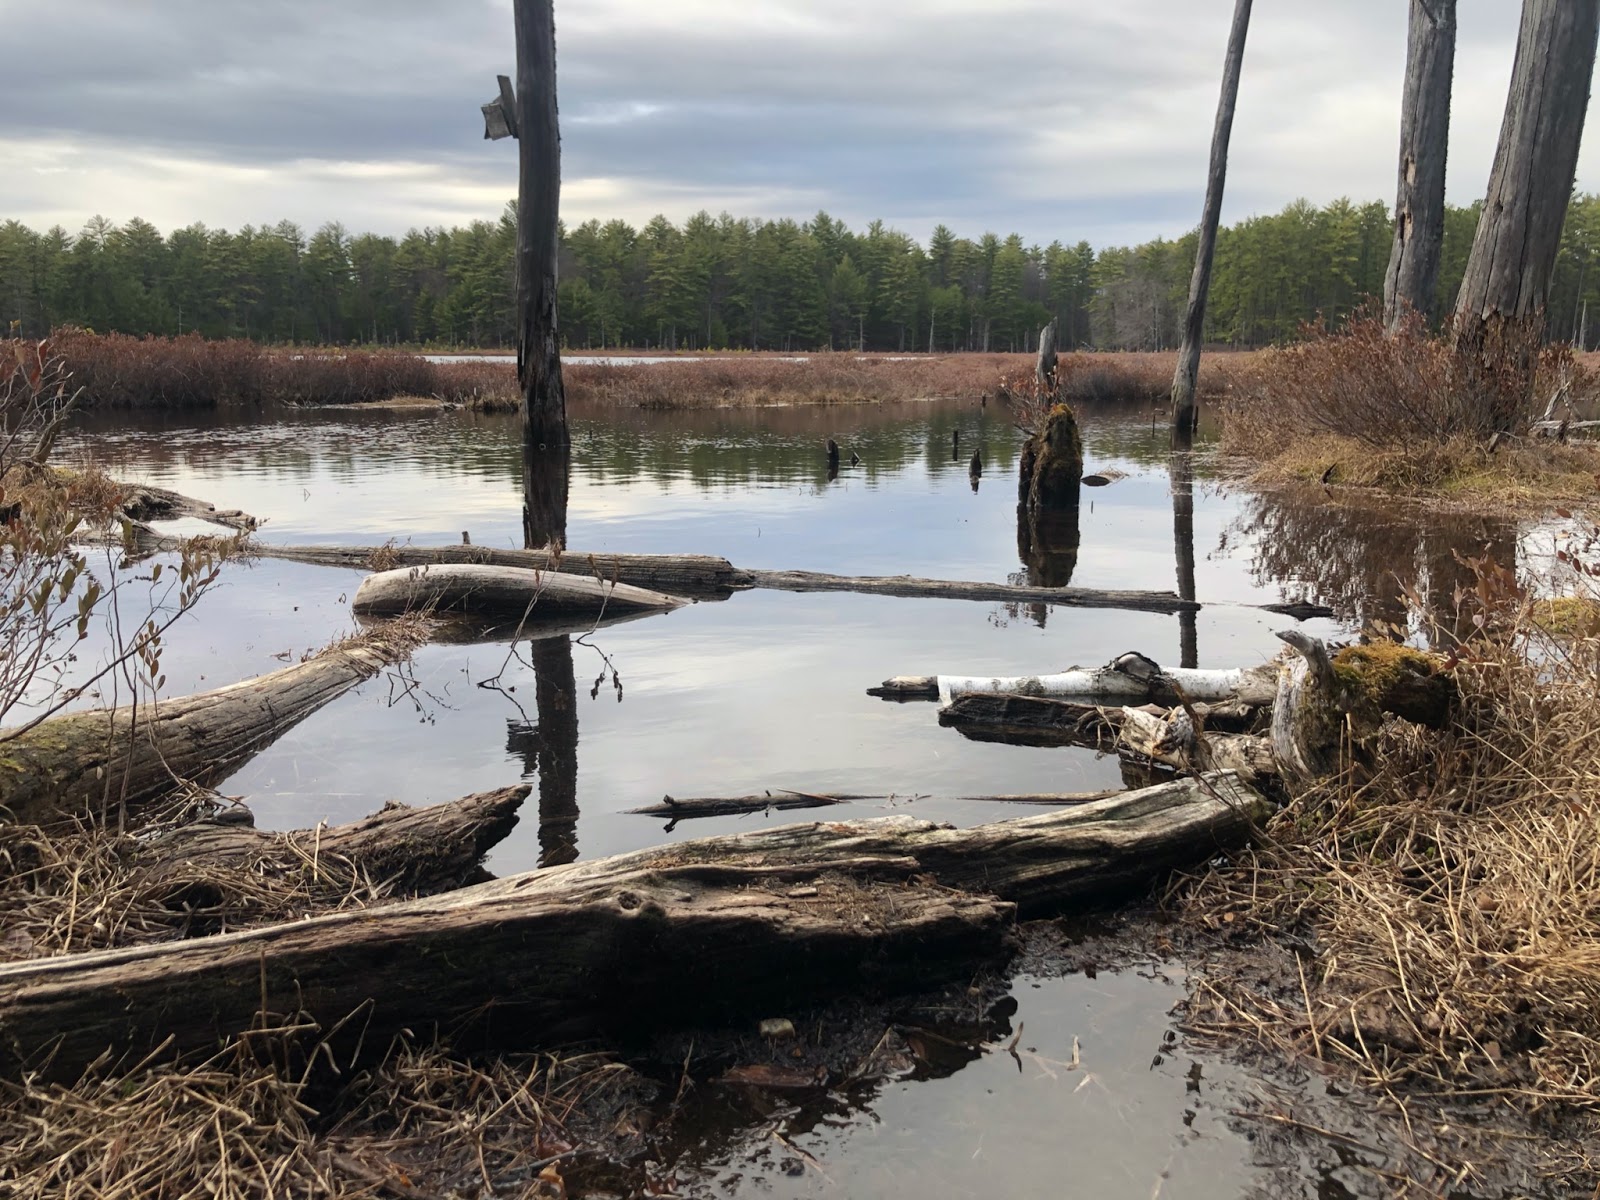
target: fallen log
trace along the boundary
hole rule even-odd
[[[1270,705],[1277,690],[1277,665],[1270,663],[1256,667],[1220,670],[1212,669],[1164,668],[1142,654],[1125,653],[1102,667],[1088,669],[1076,668],[1055,674],[1007,677],[933,676],[896,676],[869,690],[868,694],[894,700],[937,699],[946,706],[957,696],[971,694],[1012,694],[1075,699],[1085,702],[1146,702],[1169,706],[1184,700],[1223,701],[1252,706]]]
[[[909,576],[844,576],[807,571],[745,570],[722,559],[703,556],[604,554],[567,550],[557,556],[548,551],[507,550],[468,545],[433,547],[398,545],[364,546],[277,546],[251,542],[246,553],[314,564],[376,570],[441,563],[478,564],[566,571],[657,590],[689,598],[720,599],[755,588],[801,592],[849,592],[899,597],[1052,604],[1073,607],[1115,608],[1168,614],[1198,610],[1202,606],[1167,591],[1140,591],[1042,587],[981,582],[932,580]],[[1299,619],[1334,616],[1330,607],[1300,602],[1254,606]]]
[[[476,564],[448,564],[388,570],[367,576],[358,588],[351,606],[357,615],[378,616],[437,611],[543,619],[579,615],[596,616],[672,610],[688,603],[680,598],[628,585],[554,571]]]
[[[718,599],[750,586],[749,574],[736,568],[725,559],[708,556],[682,555],[607,554],[568,550],[556,554],[546,550],[499,549],[470,545],[426,547],[407,545],[359,546],[277,546],[251,542],[246,549],[250,555],[371,571],[435,564],[478,564],[577,574],[691,598]]]
[[[126,490],[119,508],[130,522],[147,527],[149,522],[161,520],[196,519],[240,532],[248,532],[257,528],[258,522],[255,517],[236,509],[217,509],[215,505],[167,489],[146,484],[122,485]]]
[[[351,1016],[349,1041],[374,1053],[400,1031],[528,1045],[757,1012],[841,993],[880,992],[968,973],[976,961],[999,956],[1016,911],[1038,912],[1148,884],[1156,875],[1241,843],[1266,808],[1259,795],[1228,773],[1175,781],[1067,810],[960,830],[900,816],[865,821],[814,823],[688,842],[498,880],[427,899],[172,944],[120,949],[0,966],[0,1073],[43,1068],[69,1078],[102,1056],[213,1053],[219,1039],[248,1033],[262,1013],[295,1013],[329,1031]]]
[[[781,810],[816,808],[846,803],[879,802],[884,803],[926,800],[929,796],[891,793],[868,794],[799,792],[780,789],[776,793],[769,791],[757,796],[678,798],[664,796],[661,803],[625,810],[628,814],[669,818],[673,822],[680,820]],[[1079,793],[1034,793],[977,795],[950,797],[953,802],[1006,803],[1048,806],[1063,806],[1100,800],[1119,793],[1116,789]]]
[[[958,696],[938,713],[939,725],[970,734],[975,740],[1005,741],[1044,746],[1075,745],[1102,746],[1122,727],[1121,707],[1090,704],[1072,700],[1005,693],[972,693]],[[1250,733],[1263,719],[1263,710],[1245,704],[1195,702],[1192,706],[1209,732]]]
[[[338,861],[382,884],[389,892],[426,893],[452,889],[473,881],[485,854],[509,834],[518,821],[518,811],[532,789],[527,785],[517,785],[420,808],[394,802],[356,823],[285,832],[265,832],[231,819],[193,822],[156,837],[140,840],[136,862],[157,875],[183,876],[194,867],[248,869],[258,874],[285,875],[302,873]]]
[[[94,819],[151,804],[189,781],[204,787],[221,780],[311,713],[407,655],[423,638],[422,626],[414,622],[394,623],[334,646],[301,663],[249,680],[191,696],[54,717],[29,729],[0,731],[0,813],[19,823],[52,827],[59,823]]]
[[[953,728],[970,740],[1039,747],[1078,746],[1117,753],[1125,759],[1154,762],[1173,769],[1232,769],[1251,782],[1277,775],[1270,739],[1249,733],[1212,730],[1207,713],[1215,714],[1224,725],[1245,725],[1245,710],[1191,705],[1206,727],[1197,739],[1182,727],[1188,713],[1181,709],[1160,713],[1128,707],[1101,706],[1027,695],[968,694],[957,697],[938,717],[941,726]]]
[[[1052,604],[1071,607],[1108,608],[1171,614],[1200,609],[1198,602],[1182,600],[1173,592],[1037,587],[1022,585],[937,580],[908,576],[842,576],[806,571],[751,570],[754,587],[797,592],[850,592],[909,598],[927,598]]]

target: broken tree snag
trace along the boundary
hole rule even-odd
[[[1588,103],[1600,23],[1600,0],[1524,0],[1511,81],[1484,207],[1457,297],[1454,333],[1468,388],[1484,395],[1480,433],[1514,432],[1525,418],[1535,363],[1544,332],[1544,313],[1570,198]]]
[[[1213,134],[1205,198],[1179,354],[1171,394],[1173,430],[1192,431],[1197,424],[1196,391],[1201,350],[1204,338],[1205,314],[1224,189],[1230,137],[1251,10],[1252,0],[1236,0]]]
[[[407,657],[423,635],[414,624],[395,624],[332,647],[306,661],[260,677],[199,694],[111,710],[101,709],[53,718],[13,737],[0,730],[0,812],[15,822],[51,827],[59,823],[95,820],[154,802],[188,782],[204,786],[218,782],[307,716],[386,667]]]
[[[1401,131],[1394,241],[1385,280],[1384,299],[1386,325],[1391,333],[1397,330],[1408,310],[1432,318],[1444,223],[1445,184],[1456,26],[1456,0],[1410,0],[1406,73],[1401,110]]]
[[[257,874],[298,875],[314,865],[340,861],[394,892],[416,894],[450,890],[474,881],[484,855],[510,833],[518,821],[518,810],[532,789],[522,784],[421,808],[393,802],[357,823],[284,832],[264,832],[242,823],[198,821],[139,843],[135,858],[141,867],[179,878],[192,867],[247,869]]]
[[[750,575],[719,557],[695,555],[603,554],[568,549],[558,554],[544,549],[500,549],[471,545],[426,547],[407,545],[358,546],[270,546],[252,542],[247,551],[253,555],[314,564],[374,571],[435,564],[482,564],[583,575],[691,598],[721,599],[752,585]]]
[[[219,1040],[253,1028],[259,1011],[298,1013],[328,1030],[355,1012],[349,1040],[376,1054],[401,1030],[527,1047],[646,1027],[749,1015],[834,995],[889,991],[970,973],[976,963],[1000,956],[1017,909],[1038,913],[1143,886],[1163,874],[1243,843],[1267,808],[1260,795],[1227,773],[1173,782],[1042,815],[957,830],[907,817],[791,825],[747,834],[698,840],[516,876],[430,898],[179,943],[95,952],[0,966],[0,1070],[10,1075],[46,1064],[55,1077],[72,1077],[106,1051],[138,1058],[171,1039],[163,1054],[212,1053]]]
[[[1077,421],[1071,407],[1065,404],[1055,404],[1049,410],[1041,427],[1029,436],[1023,448],[1019,462],[1019,502],[1033,513],[1078,507],[1083,469],[1083,445]]]
[[[439,611],[515,617],[525,613],[532,619],[554,616],[670,611],[687,603],[678,597],[621,584],[603,582],[592,577],[522,568],[464,564],[401,568],[369,575],[359,586],[352,605],[358,615],[396,615],[413,612]]]
[[[1057,351],[1056,319],[1052,318],[1040,332],[1038,352],[1036,362],[1036,383],[1041,397],[1052,398],[1057,394],[1058,364]]]
[[[753,587],[800,592],[852,592],[900,597],[994,601],[1040,602],[1073,607],[1111,608],[1171,614],[1182,610],[1186,605],[1199,606],[1179,599],[1174,593],[1165,592],[1036,587],[1001,584],[934,580],[908,576],[881,577],[832,575],[806,571],[750,571]]]
[[[1215,669],[1164,668],[1142,654],[1129,652],[1098,668],[1070,670],[1056,674],[1013,677],[968,677],[945,675],[936,677],[940,703],[948,705],[955,696],[971,693],[1017,693],[1023,695],[1078,699],[1087,702],[1151,702],[1169,705],[1185,700],[1238,700],[1254,704],[1269,703],[1276,689],[1277,669],[1273,663],[1251,668]]]

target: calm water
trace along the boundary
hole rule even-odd
[[[1017,748],[968,741],[937,726],[933,705],[878,702],[864,689],[895,673],[1025,673],[1101,663],[1125,649],[1215,667],[1258,663],[1274,655],[1285,619],[1249,606],[1302,596],[1332,604],[1339,617],[1307,624],[1327,636],[1375,618],[1405,621],[1399,587],[1442,601],[1464,577],[1454,552],[1536,562],[1550,535],[1483,518],[1428,519],[1321,493],[1263,499],[1222,485],[1203,445],[1192,465],[1194,590],[1204,606],[1188,632],[1176,616],[759,590],[545,644],[436,645],[314,714],[220,786],[247,800],[264,828],[353,820],[393,798],[420,805],[527,779],[538,788],[519,827],[488,861],[497,873],[797,818],[803,813],[686,822],[676,830],[624,811],[662,798],[784,790],[893,793],[893,800],[830,810],[830,817],[900,811],[967,824],[1033,811],[950,799],[965,794],[1080,790],[1118,785],[1118,761],[1086,750]],[[780,1115],[783,1134],[823,1165],[788,1174],[789,1153],[744,1111],[681,1163],[682,1178],[711,1193],[878,1196],[1058,1195],[1065,1155],[1082,1168],[1069,1192],[1100,1196],[1234,1196],[1250,1178],[1249,1147],[1209,1102],[1182,1055],[1151,1065],[1180,992],[1167,980],[1133,973],[1017,984],[1029,1050],[1021,1064],[995,1050],[941,1080],[896,1082],[867,1097]],[[576,551],[706,552],[748,567],[1024,581],[1014,513],[1017,434],[1003,409],[921,405],[575,417],[569,542]],[[511,547],[521,538],[517,421],[472,415],[339,410],[240,420],[212,414],[96,415],[63,448],[63,457],[97,460],[118,477],[168,486],[262,518],[264,540],[291,543],[459,542]],[[266,560],[227,567],[220,586],[171,633],[164,663],[169,695],[211,687],[275,668],[353,629],[349,606],[360,572]],[[1086,416],[1087,470],[1125,472],[1113,485],[1084,490],[1077,549],[1033,564],[1053,584],[1173,590],[1180,584],[1166,434],[1138,417]],[[828,480],[822,445],[829,435],[863,461]],[[976,448],[987,466],[975,491],[966,464]],[[1065,1070],[1074,1036],[1083,1043],[1082,1069]]]

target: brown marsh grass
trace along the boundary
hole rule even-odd
[[[1555,621],[1552,613],[1595,612],[1595,569],[1568,557],[1577,597],[1556,605],[1524,595],[1511,573],[1486,560],[1471,563],[1478,583],[1460,598],[1475,632],[1446,660],[1461,695],[1458,716],[1443,733],[1392,720],[1381,732],[1370,762],[1293,796],[1253,850],[1197,880],[1181,902],[1186,915],[1215,929],[1294,939],[1301,977],[1295,996],[1239,979],[1202,981],[1190,1015],[1203,1032],[1254,1038],[1290,1056],[1307,1055],[1346,1070],[1400,1104],[1408,1088],[1518,1114],[1567,1119],[1585,1132],[1585,1139],[1552,1138],[1543,1149],[1560,1169],[1580,1168],[1592,1187],[1600,1167],[1585,1146],[1600,1129],[1600,693],[1600,642],[1593,622]]]
[[[1260,482],[1310,480],[1432,499],[1525,507],[1591,496],[1600,481],[1600,453],[1583,441],[1533,436],[1532,427],[1555,395],[1563,397],[1559,416],[1581,416],[1594,402],[1598,380],[1565,346],[1541,348],[1527,338],[1507,335],[1486,366],[1457,353],[1448,331],[1435,336],[1414,315],[1391,337],[1378,316],[1357,316],[1343,331],[1309,330],[1301,343],[1259,353],[1235,378],[1221,413],[1223,451],[1251,463]]]

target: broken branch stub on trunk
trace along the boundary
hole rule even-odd
[[[609,583],[586,576],[491,565],[448,564],[394,569],[370,575],[360,584],[352,605],[358,615],[397,615],[410,612],[445,611],[483,615],[547,617],[575,614],[592,615],[671,610],[685,605],[684,599],[623,584]]]
[[[415,624],[396,623],[323,651],[301,663],[253,679],[190,696],[55,717],[13,737],[0,730],[0,812],[19,823],[52,826],[59,822],[94,820],[125,807],[131,811],[166,796],[187,782],[205,786],[219,781],[309,715],[383,669],[407,657],[420,638]]]
[[[0,966],[0,1070],[12,1074],[49,1062],[53,1075],[70,1077],[106,1052],[138,1058],[171,1039],[165,1053],[202,1053],[252,1028],[260,1011],[300,1014],[329,1030],[354,1012],[364,1046],[380,1048],[403,1029],[528,1046],[659,1024],[738,1016],[840,994],[924,986],[1000,955],[1017,909],[1036,913],[1146,885],[1157,875],[1242,843],[1267,807],[1258,794],[1230,774],[1173,782],[1042,815],[958,830],[906,817],[804,824],[694,841],[512,877],[426,899],[180,943],[115,950]]]

